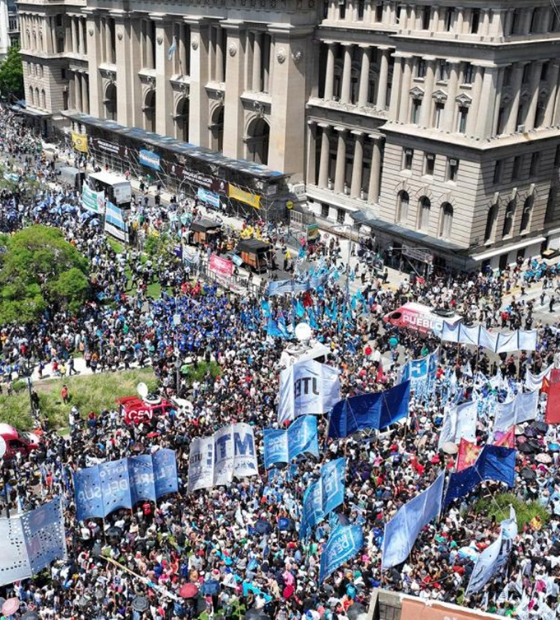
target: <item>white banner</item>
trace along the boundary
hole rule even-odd
[[[241,478],[258,474],[257,458],[253,430],[250,425],[242,423],[225,426],[209,437],[196,438],[191,441],[189,458],[188,489],[189,493],[201,489],[219,485],[229,485],[234,478]]]
[[[537,344],[537,330],[519,330],[512,332],[490,332],[482,326],[478,326],[468,327],[460,323],[451,324],[444,321],[442,329],[439,335],[441,340],[451,342],[481,346],[489,349],[496,353],[502,353],[513,352],[523,350],[536,350]]]
[[[503,534],[501,530],[498,539],[484,550],[479,556],[473,570],[465,595],[469,596],[481,590],[494,575],[496,567],[502,544]]]
[[[532,374],[528,369],[525,379],[525,387],[531,391],[536,390],[540,390],[545,379],[548,378],[554,366],[551,364],[550,366],[537,375]]]
[[[539,391],[538,389],[531,392],[521,393],[511,400],[497,405],[493,429],[493,432],[500,431],[505,431],[513,426],[536,418],[539,399]]]
[[[340,399],[340,384],[339,373],[336,369],[312,360],[308,360],[301,362],[297,362],[280,373],[280,401],[278,409],[278,421],[282,423],[303,415],[327,413]]]
[[[476,401],[469,401],[461,405],[446,407],[444,411],[444,416],[438,444],[440,450],[445,442],[451,442],[458,444],[462,438],[474,443],[476,442],[476,429],[477,423],[478,405]]]

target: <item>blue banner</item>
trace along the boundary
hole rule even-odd
[[[128,459],[128,470],[130,481],[131,496],[132,506],[143,500],[156,501],[156,497],[153,465],[151,456],[147,455],[132,457]]]
[[[177,466],[175,452],[169,449],[160,449],[152,455],[153,465],[153,470],[155,482],[155,494],[157,498],[170,493],[174,493],[178,491],[178,483]]]
[[[54,561],[66,557],[66,550],[64,522],[60,498],[58,497],[21,516],[22,527],[25,538],[25,544],[32,574],[35,575]]]
[[[320,479],[309,487],[306,492],[303,499],[302,525],[301,526],[300,537],[305,538],[309,533],[310,529],[316,525],[328,515],[331,511],[344,502],[345,484],[345,474],[346,458],[340,458],[329,462],[321,468]]]
[[[100,464],[98,467],[103,499],[104,512],[104,516],[120,508],[126,508],[130,509],[132,506],[128,468],[128,461],[126,458]]]
[[[450,475],[448,486],[444,501],[445,508],[454,500],[465,496],[483,481],[490,480],[503,482],[512,488],[515,482],[515,471],[516,449],[499,446],[487,445],[483,449],[474,465],[459,472]]]
[[[119,508],[132,508],[137,502],[145,500],[156,501],[160,496],[178,491],[178,481],[175,451],[163,449],[151,454],[112,461],[80,470],[74,474],[74,486],[76,503],[77,519],[82,521],[88,518],[103,518]]]
[[[110,224],[119,229],[127,232],[127,224],[125,223],[121,209],[117,207],[109,201],[107,201],[106,206],[105,219],[106,223]]]
[[[348,526],[339,526],[333,531],[322,551],[320,563],[320,567],[319,582],[321,583],[334,571],[350,559],[356,556],[363,546],[363,534],[361,526],[354,525]]]
[[[412,390],[414,391],[417,397],[424,397],[430,394],[435,384],[439,356],[438,349],[425,357],[415,360],[408,361],[403,367],[400,376],[400,382],[410,381]]]
[[[103,518],[105,515],[98,466],[78,470],[73,475],[74,487],[76,503],[77,521],[83,521],[87,518]]]
[[[357,396],[341,400],[333,407],[330,418],[328,436],[332,438],[344,438],[362,430],[374,429],[378,430],[384,428],[408,415],[410,395],[410,380],[382,392]]]
[[[139,163],[149,168],[159,171],[161,169],[160,156],[156,153],[145,149],[139,150]]]
[[[288,463],[297,457],[303,454],[307,454],[319,457],[319,452],[317,430],[317,418],[314,416],[300,416],[287,430],[275,429],[264,429],[263,435],[264,451],[264,462],[267,469],[277,464]]]
[[[220,196],[203,188],[199,187],[197,191],[197,198],[204,203],[209,205],[217,209],[221,208]]]
[[[424,491],[404,505],[386,525],[384,534],[382,556],[382,568],[387,569],[397,565],[406,560],[410,553],[421,530],[431,521],[439,516],[441,510],[445,475],[445,471],[442,471],[434,483]]]

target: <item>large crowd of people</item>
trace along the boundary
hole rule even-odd
[[[127,426],[117,410],[79,411],[68,402],[71,431],[65,438],[48,426],[48,411],[37,411],[42,433],[39,449],[9,465],[1,502],[13,511],[27,511],[60,494],[64,500],[68,556],[35,578],[0,587],[2,597],[17,596],[21,604],[14,618],[33,613],[44,619],[97,618],[112,619],[241,618],[247,616],[285,620],[347,620],[354,605],[368,605],[373,588],[378,587],[494,612],[504,616],[514,615],[527,596],[535,619],[544,601],[559,616],[560,490],[557,430],[545,425],[517,429],[531,439],[533,451],[519,451],[515,495],[523,501],[536,500],[547,510],[547,519],[533,519],[521,528],[507,565],[479,594],[464,596],[477,556],[496,538],[500,524],[475,508],[477,498],[489,500],[504,489],[497,483],[485,483],[461,502],[456,502],[422,532],[407,562],[385,572],[380,565],[385,525],[398,509],[433,482],[441,468],[453,469],[456,458],[437,449],[444,408],[451,390],[460,401],[474,394],[484,399],[493,376],[502,376],[502,399],[522,389],[527,370],[537,374],[554,362],[560,338],[559,325],[535,322],[533,303],[524,301],[524,290],[544,279],[546,295],[555,296],[558,284],[554,270],[529,260],[500,272],[449,275],[435,271],[427,279],[413,278],[395,288],[363,262],[354,267],[362,290],[350,300],[339,278],[341,258],[336,238],[324,240],[315,258],[331,274],[320,288],[300,295],[271,297],[265,313],[262,295],[233,295],[214,283],[196,279],[183,261],[171,254],[144,263],[133,249],[118,255],[102,230],[83,214],[77,192],[59,185],[54,163],[43,156],[38,138],[17,124],[9,112],[0,116],[0,159],[15,173],[42,179],[42,183],[25,194],[4,191],[1,198],[0,228],[7,233],[35,223],[58,227],[91,262],[92,299],[77,315],[47,314],[35,325],[3,325],[0,363],[5,385],[32,365],[59,374],[79,354],[94,373],[152,365],[163,395],[184,404],[149,423]],[[227,423],[246,422],[253,426],[258,446],[262,449],[262,429],[277,426],[278,378],[285,339],[270,336],[267,331],[269,313],[289,324],[313,318],[315,338],[330,348],[326,363],[341,370],[342,395],[349,396],[383,390],[397,383],[401,365],[439,348],[439,369],[433,392],[413,397],[406,421],[381,433],[328,442],[319,460],[305,457],[285,469],[260,470],[259,475],[229,485],[187,494],[189,443],[193,437],[209,435]],[[112,513],[105,519],[77,520],[71,473],[96,462],[147,453],[161,446],[177,451],[179,493]],[[408,299],[454,311],[489,328],[538,328],[538,350],[497,356],[384,325],[382,317]],[[310,538],[300,539],[302,495],[318,473],[321,462],[343,455],[347,458],[346,499],[342,507],[317,527]],[[364,531],[364,549],[320,585],[318,578],[321,551],[336,522],[361,524]],[[193,365],[215,361],[220,370],[192,383],[178,371],[188,357]],[[146,226],[159,221],[167,207],[136,199]],[[481,415],[476,435],[479,446],[491,440],[489,419]],[[163,284],[161,297],[150,300],[147,289],[154,281]],[[171,208],[190,210],[196,219],[196,206],[178,202]],[[318,425],[323,438],[325,420],[321,418]],[[538,406],[542,421],[545,395]]]

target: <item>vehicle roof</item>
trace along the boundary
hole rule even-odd
[[[126,407],[132,407],[130,406],[141,407],[155,407],[163,405],[168,406],[173,406],[168,400],[162,398],[159,402],[147,402],[143,400],[137,396],[130,396],[128,397],[117,398],[116,401]]]
[[[120,183],[125,183],[130,185],[130,181],[125,178],[105,171],[94,173],[89,173],[87,177],[110,185],[114,185]]]
[[[266,242],[256,239],[241,239],[237,245],[237,249],[248,250],[255,251],[261,249],[270,249],[270,244]]]
[[[209,219],[203,218],[192,222],[190,228],[195,231],[207,231],[213,229],[220,229],[222,224]]]
[[[3,434],[18,434],[18,431],[12,426],[6,423],[0,423],[0,435]]]

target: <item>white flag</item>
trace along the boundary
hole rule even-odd
[[[481,590],[494,575],[502,544],[503,535],[501,530],[497,540],[484,550],[479,556],[473,570],[465,595],[469,596]]]

